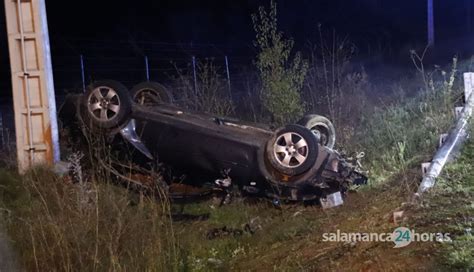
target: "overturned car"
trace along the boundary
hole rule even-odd
[[[263,195],[270,198],[300,201],[315,200],[336,192],[344,192],[353,184],[362,184],[366,182],[366,177],[358,172],[354,163],[347,160],[333,149],[335,141],[334,129],[330,121],[322,116],[314,115],[306,116],[296,124],[291,124],[275,130],[267,125],[248,123],[228,118],[189,111],[174,105],[170,94],[163,86],[157,83],[149,82],[139,84],[130,91],[119,82],[107,80],[94,82],[83,95],[77,96],[72,99],[75,106],[66,109],[75,109],[77,119],[88,128],[117,137],[131,145],[139,151],[147,164],[164,164],[172,167],[174,171],[181,171],[191,177],[205,177],[209,181],[216,181],[220,185],[227,186],[233,184],[246,193]]]

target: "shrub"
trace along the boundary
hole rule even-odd
[[[227,84],[225,80],[221,75],[219,67],[215,65],[213,59],[204,59],[206,60],[196,62],[196,82],[194,82],[194,77],[191,66],[187,73],[177,68],[176,69],[178,76],[174,80],[179,97],[178,101],[184,106],[188,108],[221,116],[230,115],[234,113],[234,107],[231,95],[227,87]]]
[[[337,125],[342,117],[343,111],[350,100],[344,98],[358,90],[354,90],[359,84],[367,82],[367,76],[363,70],[359,73],[352,73],[349,68],[351,59],[355,52],[355,47],[348,38],[339,38],[334,29],[330,38],[325,37],[321,24],[318,27],[319,40],[315,43],[309,44],[310,66],[305,84],[305,96],[307,100],[311,102],[308,108],[310,111],[323,110],[327,112],[331,120]]]
[[[301,99],[300,91],[304,82],[308,67],[307,62],[302,58],[300,53],[296,52],[292,58],[291,52],[295,41],[291,39],[285,39],[282,32],[278,31],[277,18],[277,8],[276,3],[272,1],[268,11],[263,7],[259,7],[259,14],[253,14],[252,17],[256,38],[255,45],[259,51],[256,63],[262,83],[261,95],[265,108],[271,113],[275,123],[280,124],[295,120],[302,115],[304,108]]]

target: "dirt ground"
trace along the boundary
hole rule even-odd
[[[303,270],[314,271],[410,271],[418,270],[433,271],[435,256],[431,255],[433,245],[416,243],[404,248],[393,248],[394,244],[390,242],[362,242],[351,244],[347,244],[340,242],[322,242],[322,234],[326,232],[334,232],[338,229],[342,232],[367,232],[392,233],[395,228],[407,225],[403,223],[393,223],[392,214],[406,199],[404,195],[389,189],[349,194],[344,206],[326,211],[315,208],[305,210],[304,213],[309,213],[320,222],[320,227],[310,234],[291,244],[285,243],[277,246],[260,258],[253,258],[240,262],[239,269],[246,270],[259,270],[264,267],[273,270],[273,265],[287,258],[297,257],[300,266]]]
[[[247,204],[241,205],[233,203],[228,206],[206,210],[206,203],[199,204],[201,208],[193,211],[210,211],[209,220],[181,226],[178,236],[194,235],[189,244],[192,252],[202,260],[207,260],[210,251],[225,251],[225,253],[208,258],[222,260],[222,264],[215,267],[217,272],[229,269],[233,271],[442,271],[437,260],[439,242],[413,242],[406,247],[396,248],[394,242],[359,242],[355,243],[323,241],[323,233],[347,233],[393,233],[397,227],[406,227],[416,231],[416,224],[410,221],[409,215],[413,206],[409,202],[421,177],[417,170],[410,170],[403,175],[410,178],[402,182],[396,178],[384,185],[363,188],[357,192],[352,192],[347,195],[344,205],[335,208],[324,210],[317,206],[304,206],[300,204],[282,205],[280,212],[269,206]],[[243,222],[248,222],[249,218],[258,218],[262,223],[260,228],[250,235],[246,234],[236,237],[227,236],[210,241],[204,237],[207,230],[217,227],[239,228]],[[394,222],[392,213],[403,209],[406,216]],[[230,257],[242,248],[245,253]],[[194,271],[202,271],[199,269],[190,269]],[[187,234],[192,229],[192,234]]]

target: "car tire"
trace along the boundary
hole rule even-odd
[[[266,151],[266,157],[272,168],[281,174],[292,176],[300,175],[309,170],[316,162],[319,150],[318,147],[317,140],[309,129],[299,125],[287,125],[287,126],[276,131],[274,136],[267,142]]]
[[[108,129],[117,127],[125,123],[129,119],[129,115],[131,111],[131,100],[129,92],[126,87],[119,82],[111,80],[102,80],[91,83],[83,97],[80,110],[83,121],[91,128]]]
[[[336,141],[336,135],[334,126],[331,121],[327,118],[323,116],[319,115],[312,114],[304,116],[300,121],[296,123],[307,128],[312,131],[317,140],[320,145],[325,146],[331,149],[333,149],[335,145]]]
[[[142,82],[134,86],[131,90],[131,96],[134,102],[141,105],[150,106],[162,103],[166,103],[171,104],[173,100],[172,96],[168,90],[162,85],[160,83],[147,81],[148,82]]]

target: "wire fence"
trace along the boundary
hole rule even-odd
[[[242,44],[186,43],[175,43],[148,41],[124,40],[90,39],[61,37],[51,37],[53,69],[57,104],[61,104],[66,94],[83,92],[92,81],[103,79],[111,79],[119,81],[129,88],[143,81],[156,81],[172,89],[180,74],[193,75],[194,90],[200,87],[196,76],[197,63],[211,60],[218,69],[226,90],[231,94],[231,98],[237,103],[247,97],[249,81],[255,79],[252,68],[254,55],[253,46],[249,44]],[[2,84],[3,93],[0,97],[0,147],[5,146],[14,133],[14,121],[13,106],[8,75],[10,71],[7,63],[8,55],[1,61],[7,72]]]
[[[91,82],[98,79],[115,79],[130,87],[142,81],[157,81],[165,85],[176,78],[178,73],[196,74],[196,62],[211,60],[219,69],[221,76],[227,80],[228,88],[236,90],[237,95],[243,87],[238,84],[243,78],[247,78],[253,63],[252,46],[248,45],[239,46],[231,45],[153,42],[129,40],[75,39],[52,39],[53,64],[56,92],[61,93],[83,89]]]

